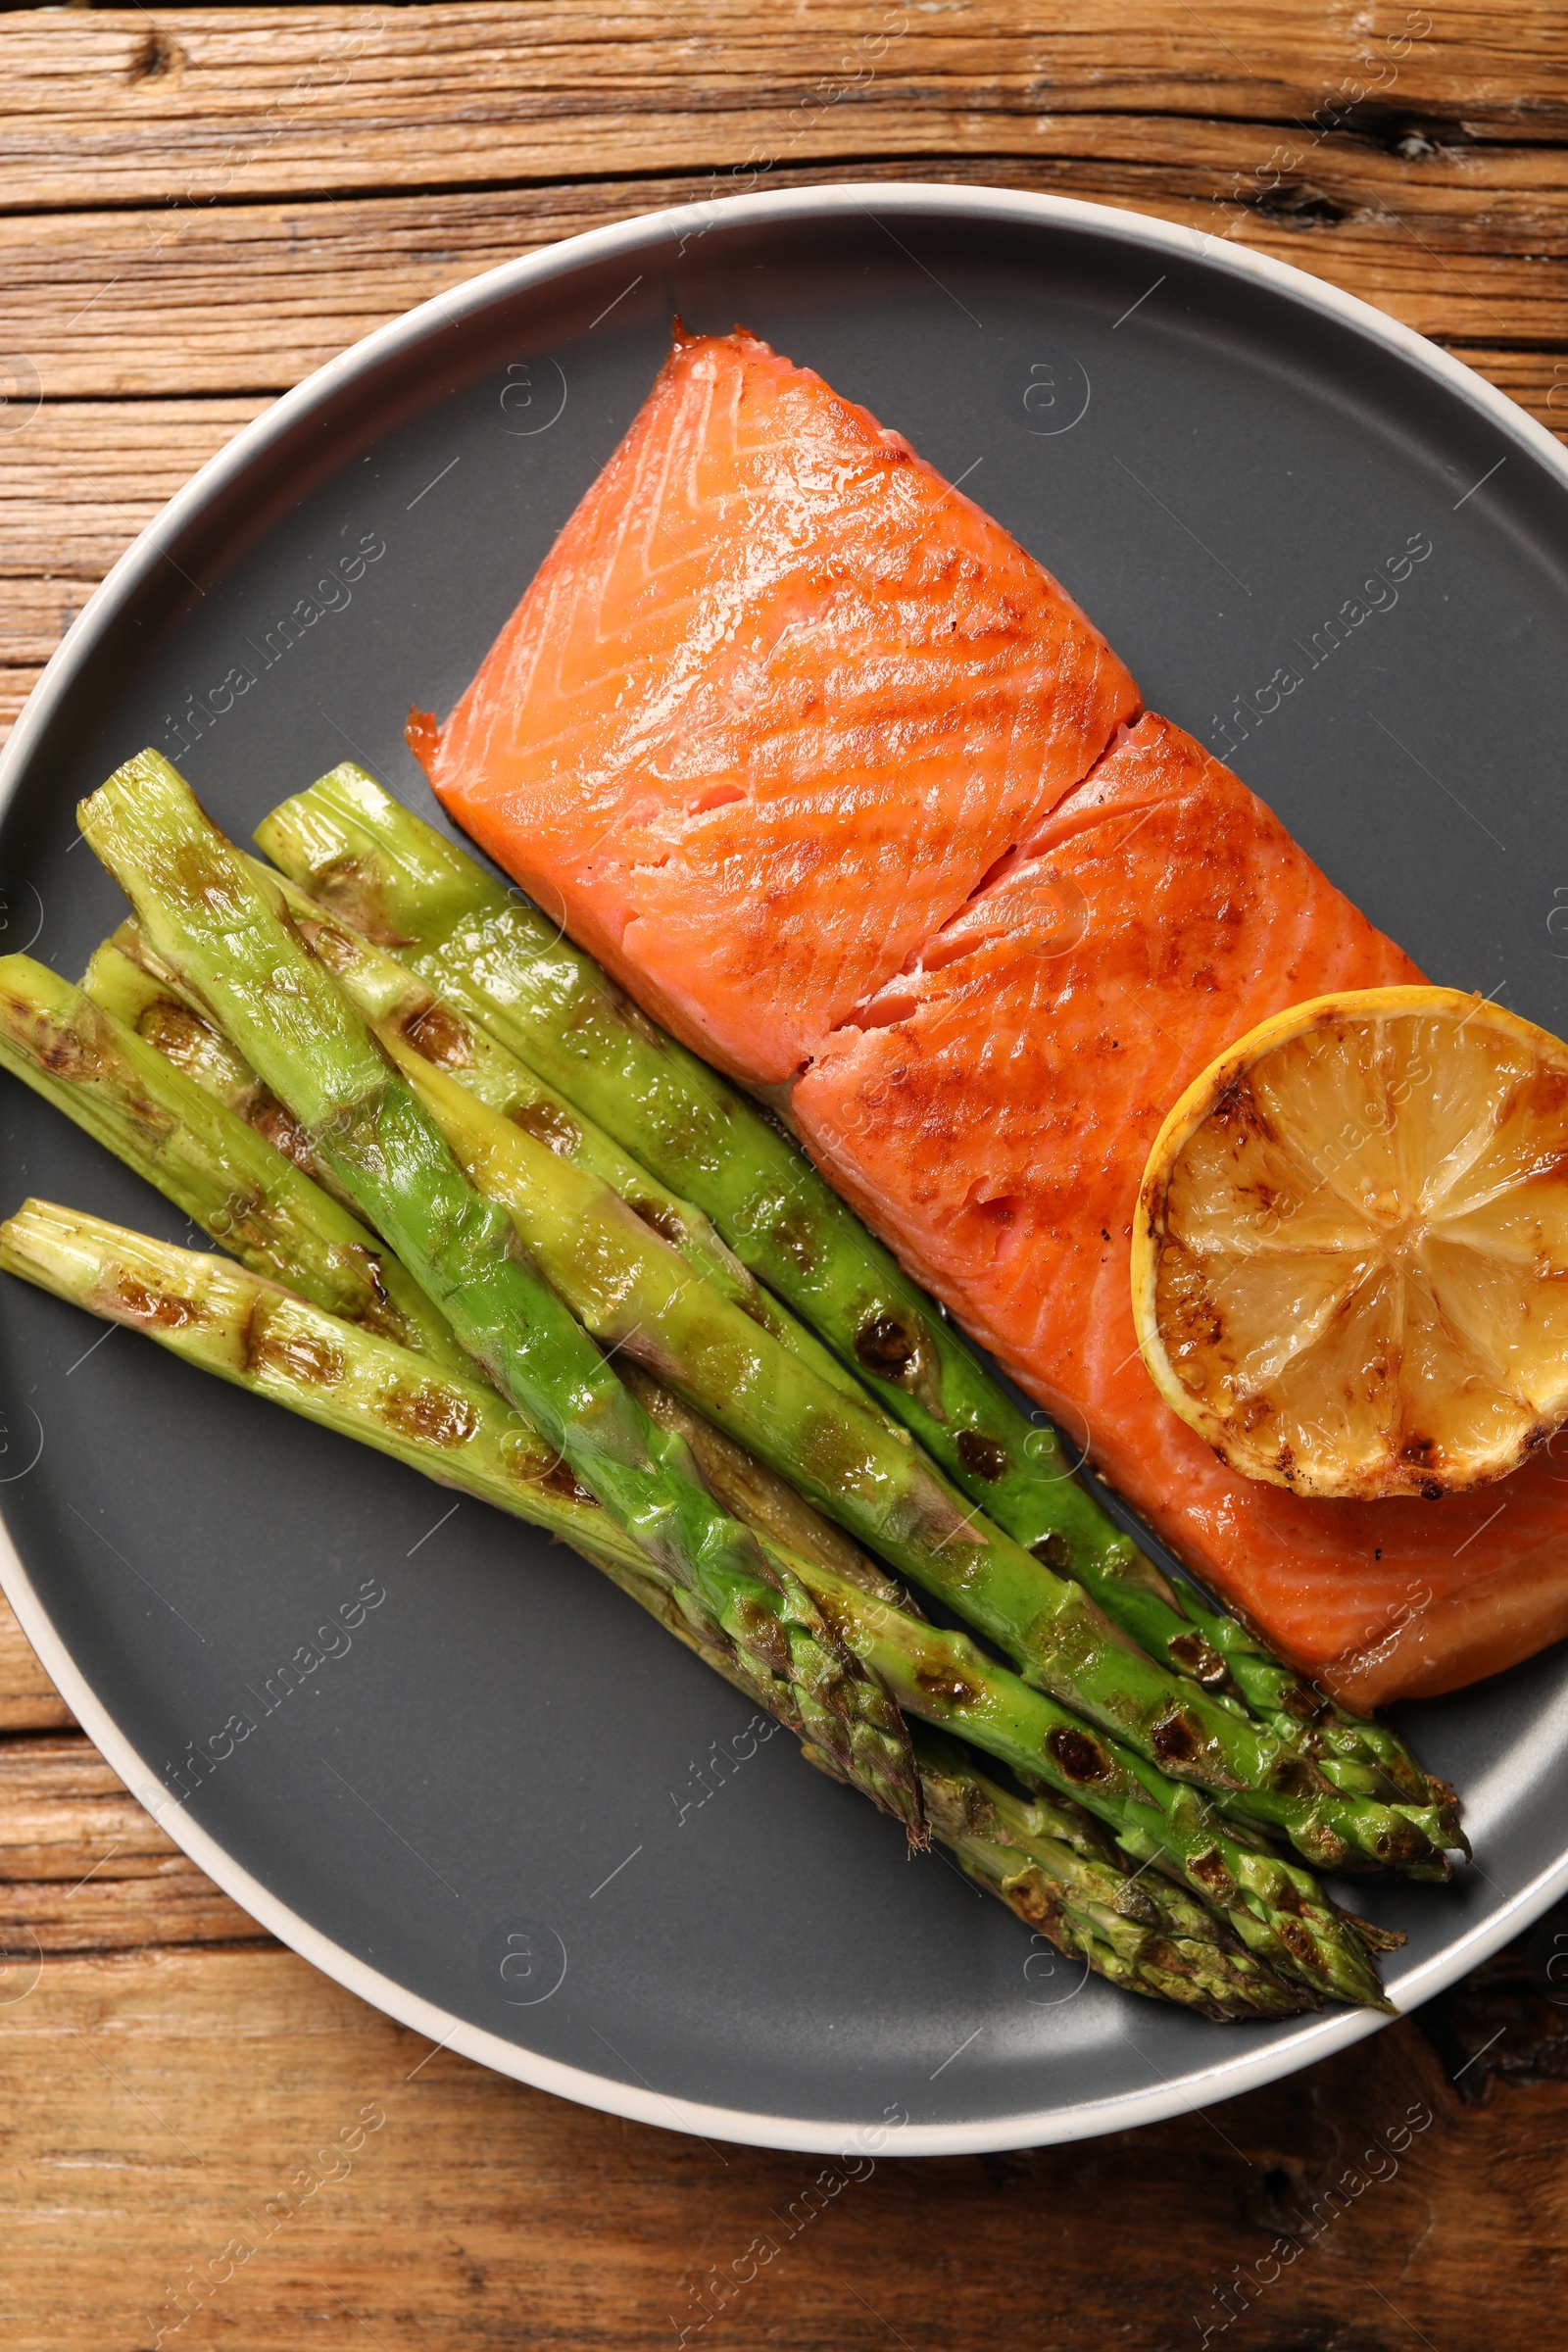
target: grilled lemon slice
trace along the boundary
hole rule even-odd
[[[1568,1416],[1568,1046],[1543,1029],[1470,994],[1414,985],[1319,997],[1262,1022],[1209,1066],[1172,1108],[1149,1155],[1134,1227],[1132,1280],[1135,1324],[1143,1357],[1164,1400],[1240,1473],[1322,1497],[1437,1496],[1506,1476]]]

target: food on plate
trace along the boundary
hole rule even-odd
[[[748,1672],[738,1651],[685,1614],[671,1585],[591,1497],[560,1475],[560,1457],[483,1381],[440,1367],[357,1323],[344,1321],[213,1255],[178,1250],[95,1218],[30,1200],[0,1227],[0,1267],[110,1319],[144,1332],[181,1358],[566,1539],[678,1638],[762,1706],[776,1707],[776,1693]],[[968,1873],[1037,1930],[1115,1983],[1221,2018],[1289,2016],[1317,2005],[1309,1987],[1257,1958],[1208,1906],[1163,1877],[1123,1867],[1106,1838],[1078,1807],[1039,1792],[1023,1800],[986,1776],[959,1741],[920,1727],[914,1740],[925,1818]]]
[[[1349,1718],[1320,1688],[1308,1689],[1235,1620],[1167,1583],[1072,1477],[1069,1457],[1050,1428],[1032,1423],[781,1130],[686,1049],[654,1028],[587,956],[357,767],[345,764],[270,813],[256,836],[280,868],[374,940],[399,942],[400,955],[478,1042],[490,1034],[557,1083],[574,1117],[591,1116],[709,1215],[746,1264],[832,1344],[986,1515],[1046,1562],[1082,1582],[1110,1618],[1152,1654],[1250,1711],[1267,1737],[1351,1793],[1428,1799],[1435,1791],[1387,1725]],[[483,1072],[493,1050],[476,1041],[463,1078],[496,1107],[510,1108],[510,1094]]]
[[[1389,1937],[1336,1910],[1306,1870],[1269,1850],[1269,1829],[1421,1876],[1443,1876],[1450,1808],[1351,1793],[1259,1736],[1237,1698],[1212,1699],[1137,1651],[1072,1588],[1013,1546],[1037,1597],[1055,1591],[1078,1709],[992,1661],[965,1636],[923,1623],[886,1574],[802,1499],[822,1493],[848,1516],[829,1465],[835,1449],[878,1432],[887,1476],[907,1498],[941,1493],[940,1475],[867,1398],[857,1404],[686,1260],[601,1176],[510,1122],[496,1103],[525,1095],[528,1073],[462,1041],[466,1017],[221,839],[164,761],[145,754],[82,807],[83,833],[131,891],[137,923],[94,960],[95,985],[136,1019],[134,1029],[18,957],[4,976],[16,1008],[12,1065],[161,1184],[173,1166],[214,1226],[220,1216],[180,1160],[127,1115],[110,1135],[86,1061],[51,1051],[59,1034],[97,1034],[108,1066],[164,1052],[169,1102],[190,1088],[206,1098],[208,1146],[254,1115],[288,1114],[294,1159],[275,1154],[308,1208],[314,1170],[331,1174],[374,1224],[384,1266],[397,1262],[449,1316],[491,1387],[233,1270],[35,1203],[6,1229],[5,1263],[48,1288],[146,1329],[166,1346],[341,1428],[385,1444],[389,1418],[401,1456],[502,1500],[538,1520],[544,1483],[589,1555],[801,1734],[810,1755],[923,1835],[934,1830],[982,1882],[1113,1978],[1221,2015],[1278,2015],[1320,1998],[1380,2003],[1372,1955]],[[784,1478],[715,1426],[730,1408],[701,1355],[720,1336],[814,1387],[792,1447],[757,1420]],[[712,1422],[643,1366],[616,1373],[584,1327],[604,1311],[583,1268],[619,1251],[612,1279],[681,1275],[712,1331],[645,1290],[638,1300],[657,1326],[645,1358],[691,1385]],[[435,1101],[538,1260],[524,1271],[561,1284],[544,1298],[513,1279],[524,1263],[497,1227],[498,1200],[469,1185],[420,1100]],[[1147,1719],[1119,1722],[1156,1696],[1168,1725],[1226,1716],[1215,1753],[1154,1761]],[[318,1283],[309,1249],[291,1270],[287,1232],[257,1222],[285,1281]],[[977,1747],[1042,1794],[1021,1800],[968,1760]],[[962,1735],[958,1753],[916,1743],[911,1721]],[[500,1414],[517,1446],[469,1446]],[[1136,1880],[1152,1866],[1167,1879],[1144,1908]],[[429,1411],[387,1411],[416,1385]],[[53,1028],[25,1014],[54,990]],[[1245,1785],[1229,1768],[1250,1752],[1256,1776]]]
[[[1142,702],[1118,659],[1042,566],[864,412],[742,331],[677,339],[651,397],[444,728],[416,713],[409,735],[449,808],[542,904],[542,914],[352,767],[338,768],[264,821],[262,866],[219,834],[166,760],[143,753],[81,806],[82,831],[133,903],[77,992],[24,956],[0,961],[0,1059],[168,1194],[242,1263],[193,1255],[38,1201],[0,1228],[0,1265],[222,1376],[564,1536],[696,1652],[800,1735],[805,1751],[1110,1980],[1219,2017],[1280,2017],[1330,2000],[1385,2007],[1373,1956],[1398,1939],[1338,1908],[1302,1862],[1442,1880],[1462,1838],[1454,1795],[1355,1704],[1466,1680],[1568,1628],[1568,1508],[1541,1449],[1568,1397],[1552,1367],[1568,1049],[1476,1000],[1429,988],[1227,769]],[[1155,1567],[1086,1488],[1045,1408],[1237,1615]],[[1036,1400],[1032,1411],[975,1357],[918,1276]],[[991,1644],[923,1618],[906,1577]]]
[[[785,1562],[766,1557],[754,1535],[718,1508],[682,1442],[654,1425],[558,1297],[518,1250],[508,1215],[473,1190],[410,1089],[391,1069],[349,1002],[284,924],[243,858],[209,822],[169,763],[149,752],[120,770],[78,811],[82,833],[130,897],[149,946],[202,995],[244,1056],[301,1128],[310,1148],[449,1319],[459,1340],[622,1528],[636,1533],[713,1625],[788,1691],[788,1703],[837,1767],[920,1835],[918,1788],[902,1720],[878,1681],[865,1673]]]
[[[451,813],[654,1012],[730,1073],[778,1085],[981,885],[995,860],[1037,824],[1141,705],[1128,671],[1039,563],[894,433],[752,335],[689,336],[678,328],[670,356],[631,429],[567,524],[448,724],[416,721],[412,738]]]
[[[290,919],[329,967],[432,1118],[474,1187],[507,1209],[532,1261],[600,1345],[645,1364],[870,1548],[984,1632],[1026,1676],[1179,1775],[1218,1787],[1220,1806],[1282,1831],[1320,1865],[1356,1855],[1430,1871],[1451,1828],[1424,1790],[1420,1805],[1394,1812],[1367,1788],[1338,1793],[1293,1741],[1291,1771],[1282,1784],[1253,1726],[1113,1640],[1080,1586],[1055,1574],[966,1504],[868,1400],[821,1378],[814,1342],[803,1354],[760,1327],[745,1307],[692,1278],[677,1251],[600,1176],[569,1163],[476,1092],[462,1058],[445,1068],[462,1016],[421,991],[426,1007],[412,1030],[374,1017],[384,1004],[408,999],[395,959],[332,922],[302,892],[283,891]],[[511,1057],[492,1044],[485,1053],[490,1094],[506,1100],[518,1090],[501,1071]]]
[[[1568,1504],[1549,1464],[1525,1467],[1500,1522],[1453,1494],[1435,1518],[1366,1521],[1363,1506],[1274,1494],[1220,1464],[1160,1398],[1139,1356],[1126,1293],[1133,1202],[1150,1143],[1177,1096],[1237,1035],[1292,1003],[1328,990],[1419,982],[1410,960],[1358,915],[1238,780],[1166,720],[1138,715],[1138,695],[1043,573],[1035,607],[1019,601],[1031,564],[865,416],[740,330],[730,337],[682,337],[622,447],[590,490],[446,726],[419,719],[410,736],[449,809],[651,1013],[781,1107],[836,1187],[1191,1566],[1301,1672],[1357,1707],[1474,1680],[1568,1632]],[[483,968],[489,917],[469,907],[431,953]],[[884,598],[885,582],[947,582],[949,628],[926,596]],[[910,700],[911,758],[897,755],[900,696]],[[1013,625],[1041,649],[1033,669],[1012,639]],[[326,879],[355,894],[354,858]],[[1033,680],[1015,705],[997,682]],[[1016,788],[1019,743],[1035,783]]]
[[[1219,1809],[1278,1831],[1320,1865],[1360,1857],[1423,1875],[1446,1875],[1440,1808],[1341,1791],[1298,1753],[1281,1775],[1271,1746],[1245,1717],[1118,1640],[1081,1586],[1056,1574],[970,1508],[867,1399],[855,1401],[706,1282],[602,1178],[556,1153],[426,1056],[454,1037],[458,1017],[436,1000],[410,1033],[375,1013],[404,997],[394,963],[323,917],[316,925],[318,960],[306,954],[310,904],[270,883],[211,831],[174,770],[144,756],[86,803],[83,829],[131,893],[146,943],[208,999],[274,1095],[292,1109],[310,1149],[370,1214],[417,1273],[432,1245],[410,1221],[421,1194],[440,1196],[416,1160],[445,1145],[453,1192],[466,1178],[474,1206],[506,1210],[564,1330],[580,1368],[591,1356],[583,1334],[645,1364],[885,1560],[970,1620],[1034,1683],[1175,1776],[1212,1789]],[[553,1393],[502,1372],[517,1402],[544,1426],[584,1483],[614,1510],[591,1430],[546,1417],[562,1409]],[[338,1023],[344,1076],[329,1106],[319,1076],[300,1069],[298,1041],[267,1029],[266,1000],[282,994],[294,1022]],[[385,1138],[408,1131],[406,1175]],[[244,907],[245,957],[236,951],[235,906]],[[480,1357],[495,1378],[500,1361],[492,1339]],[[382,1054],[373,1088],[363,1054]],[[608,1396],[613,1377],[601,1364],[599,1388]]]
[[[1431,1498],[1503,1478],[1548,1441],[1568,1411],[1568,1046],[1476,994],[1410,986],[1322,996],[1266,1019],[1220,1055],[1181,1096],[1152,1144],[1138,1205],[1131,1263],[1134,1317],[1143,1358],[1164,1401],[1237,1470],[1302,1494],[1358,1499],[1416,1494]]]

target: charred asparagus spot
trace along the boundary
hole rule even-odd
[[[523,1254],[505,1213],[473,1190],[419,1102],[390,1067],[325,967],[314,959],[167,761],[148,752],[122,768],[79,809],[83,833],[128,893],[149,946],[186,983],[302,1130],[314,1158],[326,1167],[450,1322],[460,1342],[625,1532],[685,1586],[726,1636],[765,1670],[791,1679],[805,1724],[846,1772],[921,1835],[917,1779],[900,1713],[874,1676],[845,1648],[788,1564],[769,1561],[752,1534],[716,1506],[682,1443],[653,1425],[565,1305]]]
[[[610,1517],[514,1407],[471,1374],[453,1372],[208,1254],[183,1251],[91,1217],[31,1200],[0,1230],[0,1265],[74,1302],[138,1329],[186,1361],[396,1457],[438,1481],[562,1536],[741,1690],[803,1733],[790,1680],[760,1672]],[[981,1773],[967,1748],[921,1728],[917,1758],[926,1818],[967,1871],[1028,1923],[1117,1984],[1222,2018],[1285,2016],[1315,2005],[1311,1993],[1260,1961],[1207,1905],[1148,1868],[1129,1875],[1088,1816],[1067,1801],[1017,1799]],[[782,1522],[797,1544],[860,1576],[873,1601],[889,1590],[881,1573],[729,1443],[709,1432],[733,1495],[756,1503],[755,1527],[766,1542]],[[665,1396],[675,1426],[696,1429],[696,1415]],[[837,1761],[809,1743],[807,1752],[836,1773]]]
[[[1274,1741],[1307,1747],[1285,1696],[1296,1682],[1235,1619],[1169,1586],[1077,1482],[1052,1430],[1036,1426],[980,1365],[954,1328],[765,1113],[647,1019],[593,960],[456,845],[392,800],[364,769],[347,762],[272,812],[256,836],[273,862],[362,934],[389,949],[465,1018],[488,1031],[684,1200],[699,1205],[751,1272],[868,1380],[885,1407],[910,1430],[954,1483],[1018,1544],[1085,1586],[1107,1617],[1165,1666],[1252,1713]],[[1444,1808],[1443,1799],[1387,1726],[1364,1722],[1331,1703],[1316,1720],[1324,1772],[1348,1793]],[[1450,1807],[1437,1843],[1460,1843]]]

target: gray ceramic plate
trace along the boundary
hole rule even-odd
[[[170,505],[80,615],[12,737],[3,767],[4,941],[74,973],[121,911],[115,888],[75,843],[75,800],[144,743],[171,751],[219,818],[242,838],[276,800],[352,754],[431,813],[400,731],[410,703],[448,708],[651,383],[674,311],[708,328],[740,318],[903,431],[1052,566],[1128,659],[1149,699],[1231,758],[1331,873],[1439,979],[1490,992],[1559,1030],[1568,1018],[1568,818],[1558,773],[1568,727],[1568,465],[1543,429],[1436,349],[1314,280],[1172,226],[1061,200],[915,186],[754,197],[628,222],[493,272],[371,337],[270,410]],[[1370,2029],[1343,2012],[1295,2028],[1222,2030],[1084,1982],[938,1858],[906,1862],[898,1831],[802,1766],[788,1738],[758,1740],[746,1706],[568,1552],[177,1364],[142,1341],[9,1282],[0,1300],[5,1590],[83,1726],[187,1850],[266,1927],[396,2018],[501,2070],[612,2111],[723,2137],[803,2148],[988,2149],[1093,2133],[1212,2100],[1317,2059]],[[1462,1788],[1479,1860],[1449,1890],[1391,1888],[1359,1899],[1411,1936],[1387,1977],[1406,2007],[1477,1963],[1568,1884],[1562,1800],[1568,1671],[1555,1653],[1462,1697],[1409,1711],[1421,1754]],[[183,1240],[176,1215],[18,1085],[0,1080],[6,1208],[30,1190]],[[1414,540],[1432,551],[1396,585],[1387,564]]]

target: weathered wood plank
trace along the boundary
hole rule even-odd
[[[122,1952],[173,1946],[270,1944],[272,1939],[183,1855],[174,1854],[155,1872],[120,1874],[125,1857],[111,1844],[98,1859],[97,1873],[74,1884],[15,1877],[0,1882],[0,1950],[10,1956],[0,1974],[0,1997],[7,1973],[25,1963],[29,1954]],[[3,1856],[0,1868],[11,1870],[11,1857]]]
[[[132,1798],[87,1739],[74,1730],[71,1712],[57,1695],[8,1605],[0,1596],[0,2032],[10,1995],[39,1954],[266,1940],[254,1922],[209,1881]],[[61,1730],[69,1736],[19,1738],[18,1733]]]
[[[48,656],[90,592],[136,533],[196,469],[268,403],[252,400],[188,400],[45,405],[23,431],[0,438],[0,735],[8,731]]]
[[[114,1852],[118,1876],[154,1876],[177,1850],[172,1841],[129,1794],[113,1771],[82,1734],[0,1740],[0,1881],[78,1881]]]
[[[0,1733],[51,1731],[74,1728],[74,1719],[64,1700],[59,1697],[5,1599],[0,1594]]]
[[[773,11],[718,0],[694,18],[658,0],[468,1],[452,7],[342,8],[25,11],[7,18],[8,121],[0,140],[0,168],[18,205],[189,201],[515,179],[895,155],[1053,152],[1055,118],[1077,112],[1212,117],[1312,129],[1343,115],[1383,129],[1426,119],[1458,126],[1466,140],[1560,138],[1568,122],[1568,22],[1561,5],[1451,6],[1438,12],[1343,0],[1305,11],[1286,0],[1258,0],[1226,12],[1223,28],[1164,0],[1087,0],[1054,19],[1017,0],[927,7],[803,0]]]
[[[24,430],[0,440],[0,581],[27,580],[58,588],[65,582],[96,582],[134,534],[200,465],[269,403],[263,397],[246,400],[154,400],[117,404],[46,405]],[[7,624],[23,628],[49,609],[34,598],[13,608],[6,587]]]
[[[31,1990],[0,2008],[0,2094],[9,2157],[0,2192],[8,2341],[57,2351],[240,2342],[251,2352],[373,2343],[393,2352],[530,2344],[650,2352],[676,2344],[820,2352],[892,2344],[950,2352],[1009,2340],[1070,2352],[1163,2352],[1201,2341],[1388,2352],[1404,2342],[1540,2352],[1568,2280],[1568,2184],[1560,2161],[1568,2089],[1552,2079],[1563,2024],[1528,1953],[1509,1984],[1422,2029],[1407,2023],[1283,2085],[1134,2134],[997,2158],[895,2162],[896,2145],[833,2160],[723,2148],[575,2109],[482,2072],[366,2008],[276,1950],[45,1962]],[[1497,2052],[1533,2040],[1535,2060],[1509,2076]]]
[[[16,217],[0,223],[7,336],[37,371],[46,402],[78,395],[279,391],[388,318],[517,254],[634,214],[700,199],[733,184],[721,173],[472,193]],[[1170,218],[1303,267],[1437,337],[1539,345],[1568,342],[1568,154],[1548,149],[1447,150],[1410,162],[1357,140],[1327,139],[1299,172],[1281,177],[1272,128],[1088,116],[1054,122],[1050,154],[780,171],[772,184],[918,176],[1059,193]]]
[[[27,1953],[139,1948],[163,1944],[258,1940],[263,1933],[183,1853],[133,1798],[85,1737],[74,1731],[62,1737],[0,1738],[0,1947],[11,1956],[0,1970],[0,2005],[6,1981]]]

